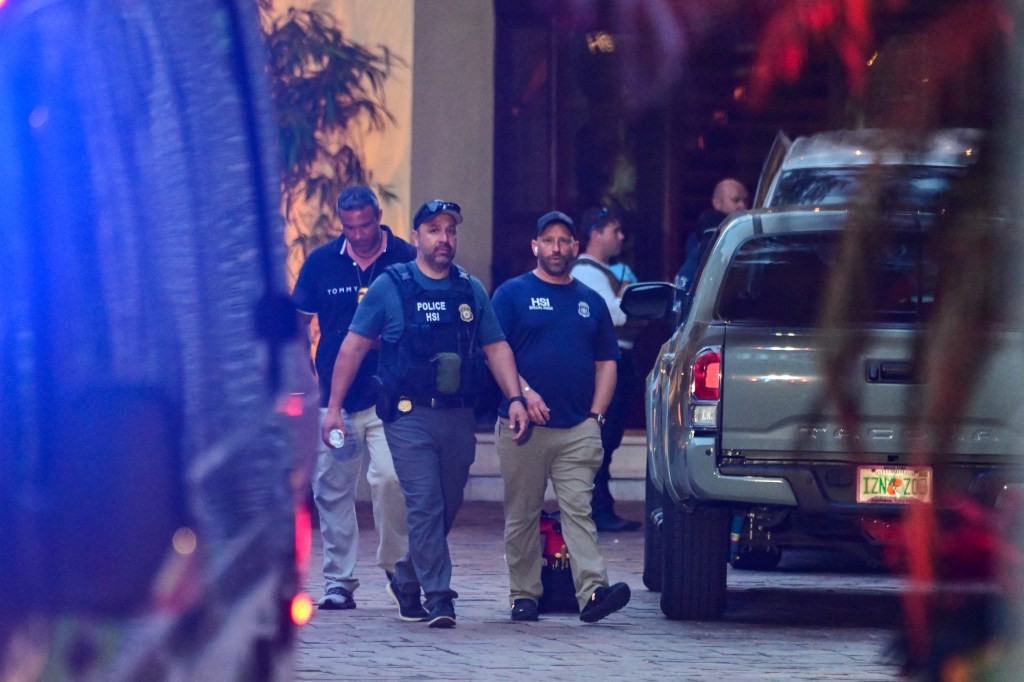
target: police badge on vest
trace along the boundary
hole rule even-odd
[[[385,422],[393,421],[417,406],[434,408],[471,407],[474,402],[480,374],[484,370],[483,353],[477,341],[478,316],[474,294],[468,273],[454,264],[449,275],[450,287],[443,290],[428,290],[419,285],[413,276],[414,263],[404,263],[391,266],[384,271],[396,283],[403,306],[403,333],[397,341],[382,342],[380,360],[377,377],[380,388],[376,413]]]

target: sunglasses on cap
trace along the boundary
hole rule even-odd
[[[423,205],[426,211],[432,214],[450,210],[461,214],[461,208],[457,203],[440,200],[430,200]]]
[[[461,208],[457,203],[436,199],[424,203],[416,213],[413,220],[413,226],[415,230],[418,226],[423,223],[441,213],[447,213],[453,216],[457,224],[462,223]]]

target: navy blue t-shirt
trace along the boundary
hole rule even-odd
[[[619,352],[615,330],[606,304],[599,294],[576,280],[560,285],[545,282],[530,272],[504,283],[495,291],[492,302],[495,312],[514,354],[519,373],[544,400],[550,410],[551,416],[546,426],[554,428],[569,428],[585,420],[590,411],[595,388],[596,362],[619,359]],[[499,412],[507,417],[507,400]]]
[[[320,389],[321,407],[328,404],[335,359],[359,304],[359,290],[378,278],[386,267],[394,263],[412,261],[417,254],[414,247],[392,233],[388,227],[382,226],[387,239],[386,249],[365,272],[344,250],[345,240],[342,236],[318,248],[309,254],[300,271],[292,296],[293,302],[301,312],[318,315],[321,336],[316,352],[315,363]],[[366,409],[376,403],[377,389],[373,378],[377,367],[379,351],[373,348],[367,355],[360,367],[342,407],[349,413]]]

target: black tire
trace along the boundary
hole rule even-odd
[[[747,549],[745,550],[741,548],[739,555],[732,558],[731,564],[734,569],[740,570],[769,571],[775,569],[779,564],[781,557],[781,553],[777,548],[769,549]]]
[[[729,530],[730,513],[728,508],[709,505],[697,506],[691,513],[674,503],[666,493],[663,497],[663,517],[662,538],[663,556],[661,608],[665,616],[672,620],[708,620],[720,618],[724,611],[726,602]]]
[[[662,558],[661,496],[653,484],[648,473],[646,480],[645,509],[645,533],[643,575],[642,580],[649,591],[659,592],[662,587]]]

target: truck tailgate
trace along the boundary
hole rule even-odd
[[[862,352],[850,365],[850,387],[858,406],[859,422],[850,430],[841,425],[834,402],[829,400],[823,376],[821,346],[824,338],[812,330],[781,331],[777,328],[729,325],[723,345],[721,407],[722,449],[736,451],[846,453],[910,453],[923,435],[922,429],[911,424],[922,387],[918,382],[934,381],[938,377],[914,376],[911,365],[913,333],[910,329],[873,330]],[[972,397],[965,392],[965,414],[951,446],[951,454],[1006,456],[1021,452],[1020,414],[1024,387],[1024,366],[1020,334],[1005,334],[993,344],[988,361],[983,367]]]

